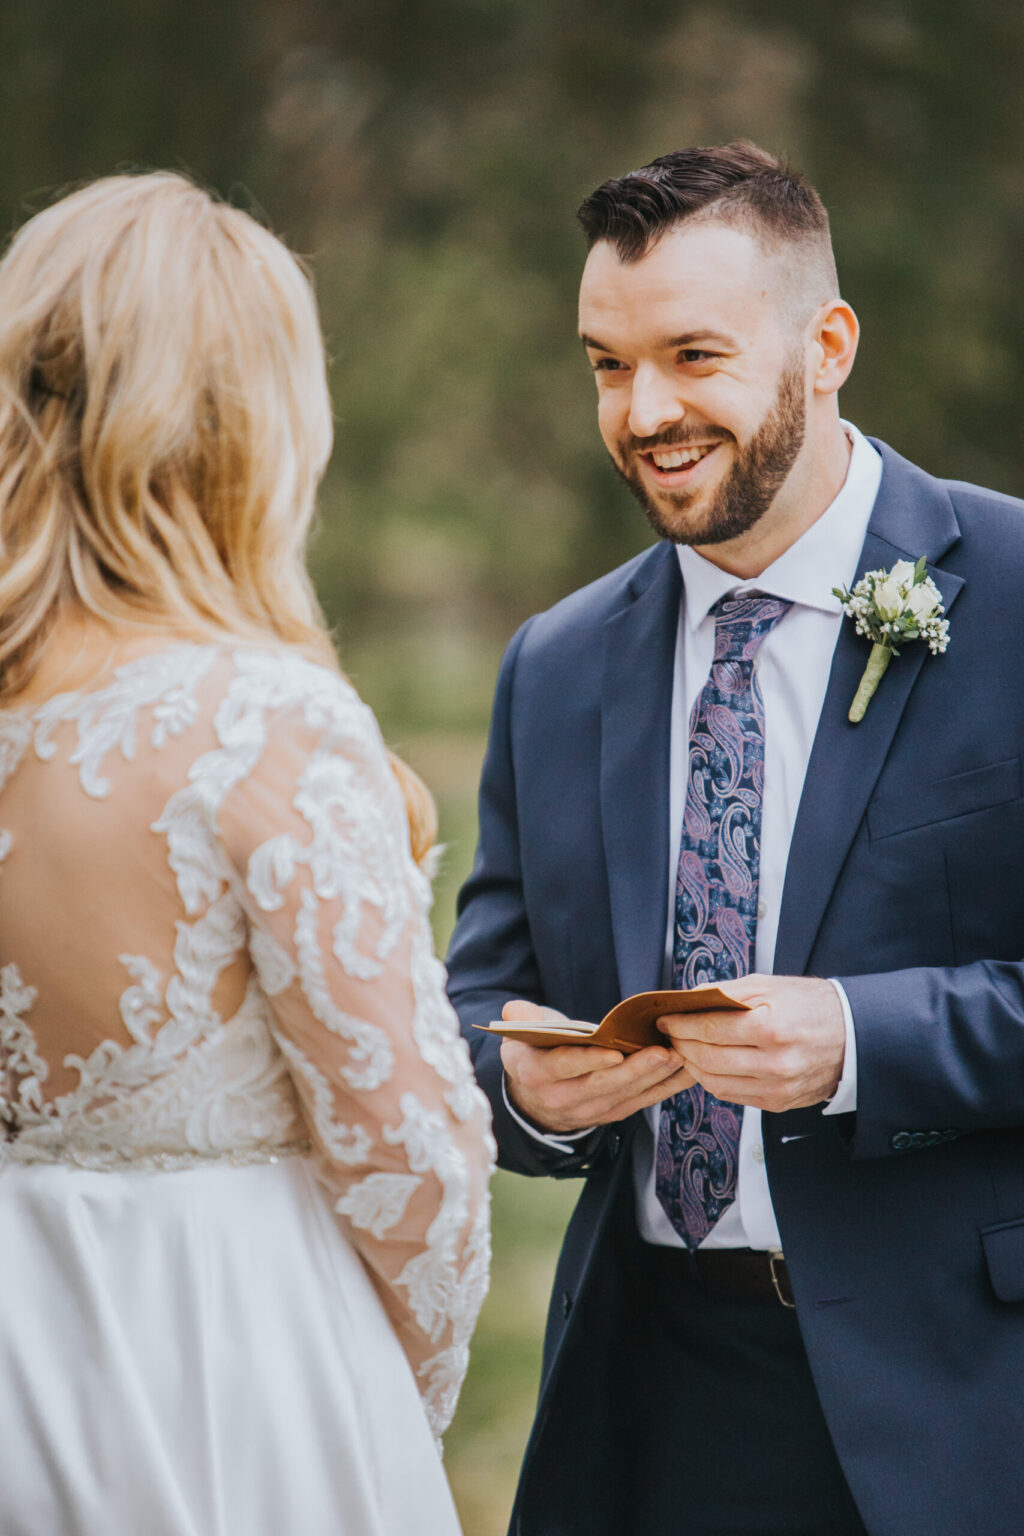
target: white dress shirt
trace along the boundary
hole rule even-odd
[[[709,675],[713,657],[715,622],[709,611],[722,596],[756,591],[789,600],[792,606],[761,643],[755,664],[766,717],[758,913],[754,969],[761,974],[772,973],[781,901],[792,834],[842,619],[842,609],[831,589],[851,584],[883,473],[880,455],[853,426],[843,423],[852,447],[846,479],[834,501],[802,536],[757,578],[741,582],[685,545],[677,548],[683,579],[672,697],[669,826],[670,871],[663,984],[671,987],[676,875],[687,779],[688,725],[692,706]],[[747,1107],[742,1118],[736,1200],[722,1215],[701,1246],[775,1250],[781,1247],[765,1170],[760,1111]],[[664,1245],[683,1246],[655,1194],[654,1156],[661,1105],[647,1110],[634,1147],[639,1230],[646,1240]],[[837,984],[846,1022],[847,1048],[840,1088],[823,1113],[841,1113],[856,1107],[856,1045],[849,1005]],[[539,1139],[566,1150],[576,1137],[543,1136],[509,1106],[517,1121]]]

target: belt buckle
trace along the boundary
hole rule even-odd
[[[768,1253],[770,1276],[777,1298],[782,1306],[788,1309],[795,1309],[795,1301],[786,1298],[783,1293],[777,1268],[777,1263],[784,1260],[783,1250],[775,1250]]]

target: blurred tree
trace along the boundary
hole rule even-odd
[[[183,165],[225,193],[258,208],[314,261],[333,361],[339,444],[325,493],[317,577],[349,659],[394,717],[411,727],[479,725],[497,647],[522,617],[643,546],[647,529],[604,461],[572,321],[581,250],[572,212],[592,185],[675,145],[747,134],[791,155],[819,184],[832,210],[843,283],[866,324],[861,358],[847,396],[851,415],[933,469],[1013,489],[1024,485],[1024,449],[1014,407],[1024,363],[1024,322],[1015,299],[1024,230],[1019,84],[1024,57],[1024,11],[1006,0],[965,9],[951,0],[859,0],[830,7],[785,0],[768,9],[752,0],[415,0],[90,0],[8,0],[0,16],[0,193],[13,221],[68,181],[126,165]]]

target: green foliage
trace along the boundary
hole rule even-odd
[[[1024,210],[1018,82],[1024,62],[1024,11],[1005,0],[967,9],[947,0],[860,0],[826,8],[801,0],[765,7],[754,0],[344,0],[90,0],[10,0],[0,14],[0,200],[13,222],[68,181],[127,165],[180,165],[265,215],[313,259],[332,356],[339,445],[325,489],[315,572],[349,667],[370,683],[390,729],[481,726],[499,646],[522,618],[644,546],[647,528],[604,461],[572,319],[582,250],[572,213],[595,183],[677,145],[748,134],[789,155],[817,181],[832,211],[844,288],[865,322],[861,357],[845,401],[849,415],[937,471],[1018,490],[1024,463],[1014,404],[1024,363],[1024,321],[1017,293]]]

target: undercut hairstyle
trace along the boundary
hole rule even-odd
[[[696,147],[672,152],[637,170],[603,183],[582,204],[577,215],[590,249],[600,241],[610,242],[623,264],[640,260],[664,234],[685,222],[714,219],[741,229],[758,240],[767,251],[790,246],[819,276],[815,288],[838,290],[827,212],[816,190],[808,181],[765,150],[745,139],[722,146]]]

